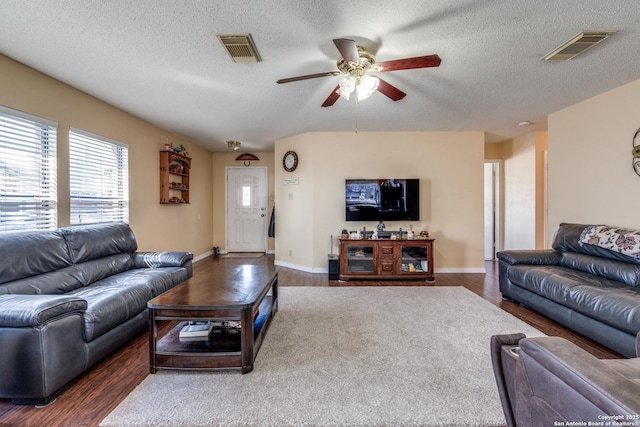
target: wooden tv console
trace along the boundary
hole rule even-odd
[[[377,240],[369,239],[358,240],[350,239],[340,239],[340,270],[339,279],[344,281],[353,280],[425,280],[429,282],[435,281],[433,273],[433,243],[435,239],[396,240],[390,239],[381,239]]]

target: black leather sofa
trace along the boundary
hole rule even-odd
[[[640,426],[640,358],[600,360],[561,337],[544,337],[526,338],[524,334],[508,335],[496,335],[491,338],[491,355],[493,368],[507,427],[590,426]],[[640,357],[640,341],[637,352]]]
[[[498,252],[500,291],[505,299],[521,303],[627,357],[634,357],[636,353],[636,337],[640,331],[640,253],[635,252],[640,244],[640,232],[612,227],[562,223],[557,231],[550,250],[511,250]]]
[[[192,276],[192,254],[188,252],[137,252],[137,243],[131,228],[125,224],[100,225],[63,228],[52,231],[0,234],[0,398],[10,399],[17,404],[45,404],[51,402],[74,378],[145,328],[148,321],[147,301]]]

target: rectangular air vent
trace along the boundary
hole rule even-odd
[[[256,62],[260,62],[261,60],[254,43],[250,34],[217,34],[216,36],[219,40],[229,55],[232,61],[240,63]]]
[[[540,59],[547,61],[565,61],[571,59],[608,38],[612,34],[616,31],[583,31],[572,38]]]

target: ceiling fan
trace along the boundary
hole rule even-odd
[[[365,99],[377,90],[395,102],[407,96],[404,92],[378,77],[368,75],[369,71],[375,73],[419,68],[438,67],[442,59],[437,55],[431,55],[387,61],[376,63],[373,55],[365,50],[362,46],[358,46],[354,40],[341,38],[332,40],[342,56],[337,62],[338,71],[333,71],[288,78],[277,80],[278,84],[322,77],[344,75],[339,84],[322,104],[322,108],[332,106],[341,96],[348,100],[351,93],[355,91],[359,101]]]

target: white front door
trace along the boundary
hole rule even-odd
[[[227,195],[226,199],[227,225],[227,241],[226,248],[228,252],[266,252],[267,246],[267,234],[266,225],[269,218],[267,199],[267,167],[244,167],[238,168],[228,167],[227,172]]]

